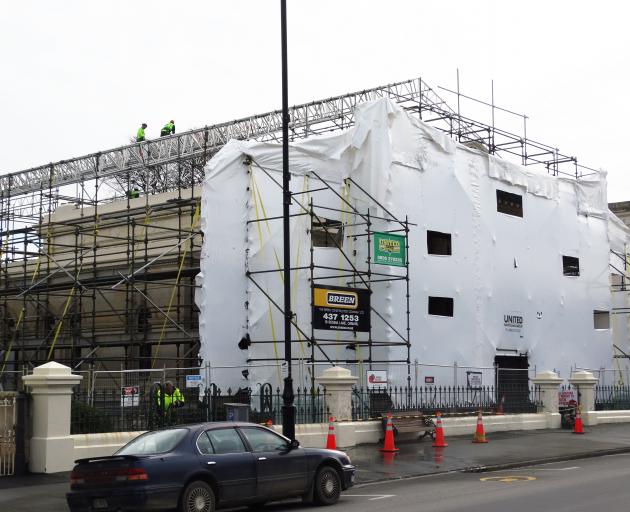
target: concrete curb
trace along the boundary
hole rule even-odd
[[[603,456],[630,453],[630,446],[625,447],[578,453],[561,456],[533,459],[501,464],[467,467],[423,473],[410,474],[406,475],[372,479],[357,482],[356,487],[383,482],[396,481],[456,473],[483,473],[497,471],[506,470],[567,461],[599,457]]]
[[[560,456],[529,460],[509,463],[471,467],[457,471],[468,473],[479,473],[526,467],[545,464],[575,460],[599,457],[603,456],[630,453],[630,446],[624,447],[586,452],[582,452]]]

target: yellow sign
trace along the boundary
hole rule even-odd
[[[389,239],[378,239],[379,246],[379,250],[383,252],[394,253],[400,253],[401,249],[401,245],[399,240]]]
[[[487,482],[492,482],[492,481],[496,482],[509,483],[531,481],[536,480],[536,478],[532,476],[520,476],[505,475],[507,476],[502,476],[488,477],[480,478],[480,481]]]

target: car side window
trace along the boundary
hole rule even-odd
[[[246,437],[254,452],[284,451],[288,449],[288,443],[285,439],[274,433],[268,430],[259,428],[240,428]]]
[[[214,449],[214,454],[242,453],[247,451],[243,442],[237,432],[232,428],[228,428],[224,429],[220,429],[210,430],[206,432],[211,443]]]
[[[199,436],[197,440],[197,445],[198,449],[201,454],[215,454],[214,449],[210,440],[208,436],[208,432],[206,431]]]

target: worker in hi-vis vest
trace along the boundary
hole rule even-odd
[[[175,134],[175,128],[174,121],[170,120],[161,130],[160,136],[167,136],[171,134]]]
[[[136,142],[141,142],[145,140],[145,129],[147,128],[147,124],[146,123],[142,123],[141,127],[138,129],[136,138]]]
[[[164,408],[167,412],[172,408],[178,408],[183,406],[185,401],[184,397],[179,388],[173,385],[172,381],[166,381],[164,389],[165,390],[164,397]],[[158,396],[160,396],[160,393],[158,389]]]

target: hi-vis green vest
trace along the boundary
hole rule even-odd
[[[161,133],[169,134],[173,132],[174,128],[174,124],[170,122],[169,122],[162,128]]]
[[[136,138],[137,142],[141,142],[145,140],[145,132],[144,128],[140,127],[137,132],[137,136]]]
[[[164,410],[169,410],[171,406],[175,403],[179,403],[183,404],[185,401],[184,397],[179,389],[180,388],[175,387],[172,394],[169,394],[165,392],[164,397]],[[161,394],[158,388],[157,394],[159,399]]]

